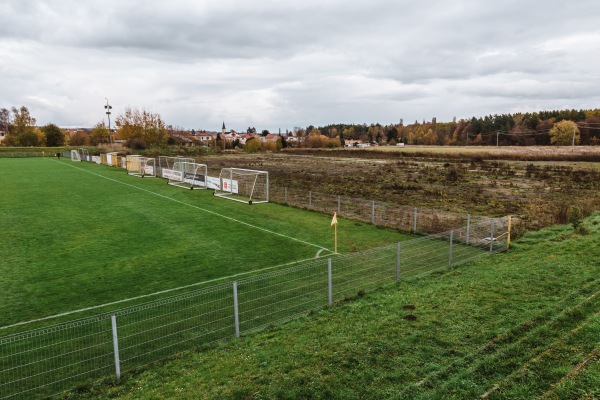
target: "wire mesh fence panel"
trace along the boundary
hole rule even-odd
[[[270,190],[270,198],[272,202],[278,202],[276,203],[286,204],[288,203],[287,194],[287,188],[285,187],[278,187],[271,185]]]
[[[48,152],[50,153],[42,152],[0,152],[0,158],[33,158],[38,157],[53,156],[56,154],[54,153]]]
[[[186,350],[229,337],[235,334],[233,307],[233,295],[230,285],[220,285],[214,287],[200,290],[120,311],[116,313],[118,328],[120,357],[123,370],[132,369],[142,365],[174,355],[178,352]]]
[[[358,199],[347,197],[341,197],[340,217],[341,216],[348,218],[358,219],[370,222],[371,220],[371,210],[372,202],[367,200],[362,199]]]
[[[332,213],[337,212],[340,217],[363,220],[363,221],[404,231],[425,234],[433,234],[443,232],[463,226],[467,221],[467,215],[447,211],[401,206],[394,204],[380,201],[323,193],[316,191],[295,189],[273,186],[270,189],[270,198],[272,202],[280,203],[297,207]],[[473,217],[473,222],[478,222],[481,217]]]
[[[368,251],[335,258],[332,259],[332,283],[333,301],[339,301],[357,295],[361,292],[375,289],[383,285],[393,283],[395,278],[396,270],[396,245],[392,246],[387,246]]]
[[[400,259],[400,269],[402,278],[412,277],[431,272],[443,268],[449,268],[450,247],[450,243],[447,237],[443,235],[434,235],[404,242],[401,242]]]
[[[289,318],[302,313],[327,305],[327,260],[321,259],[284,270],[253,278],[249,278],[238,282],[239,313],[240,327],[240,332],[248,332]]]
[[[304,262],[292,267],[240,280],[197,290],[89,318],[0,338],[0,398],[36,398],[49,396],[98,379],[118,375],[117,370],[127,371],[212,342],[250,332],[291,318],[295,316],[394,282],[400,279],[412,278],[483,256],[507,250],[508,220],[503,218],[468,224],[462,228],[361,252]],[[375,217],[378,210],[375,203]]]
[[[106,316],[100,316],[51,327],[30,331],[5,337],[0,339],[0,399],[26,399],[47,397],[109,375],[114,369],[112,339],[110,321]]]
[[[332,213],[337,211],[337,195],[333,195],[325,193],[311,192],[311,201],[312,205],[311,209],[319,211],[327,212]]]

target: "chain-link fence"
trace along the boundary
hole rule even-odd
[[[359,220],[408,232],[426,234],[445,232],[470,223],[489,221],[488,217],[472,217],[468,215],[439,210],[402,206],[381,201],[368,200],[346,196],[294,189],[272,185],[270,189],[270,200],[274,202],[302,208],[331,213],[336,212],[339,216]]]
[[[48,152],[36,152],[32,151],[30,152],[26,151],[22,151],[10,152],[0,151],[0,158],[27,158],[40,157],[44,157],[52,155],[52,156],[56,155],[56,153]]]
[[[502,251],[507,248],[508,219],[504,218],[476,224],[469,224],[463,228],[356,253],[300,263],[288,268],[232,282],[228,282],[108,313],[56,325],[0,337],[0,399],[26,399],[46,397],[87,384],[95,380],[121,376],[122,372],[129,371],[184,351],[260,329],[266,326],[284,321],[309,311],[333,305],[337,302],[389,284],[441,269],[450,268],[468,260]]]

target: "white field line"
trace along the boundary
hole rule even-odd
[[[150,297],[197,286],[237,277],[292,265],[313,259],[304,259],[261,269],[240,273],[233,275],[200,282],[143,295],[76,310],[70,311],[49,316],[0,327],[1,330],[56,318],[101,308],[109,306],[128,302]],[[213,214],[242,224],[257,229],[319,248],[315,258],[319,257],[322,251],[326,251],[333,255],[335,253],[329,249],[303,241],[298,239],[274,232],[268,230],[212,211],[159,194],[143,188],[116,180],[69,164],[64,164],[66,165],[103,178],[118,183],[138,189],[157,196]]]
[[[61,313],[49,316],[0,327],[0,330],[2,330],[33,323],[57,318],[78,313],[84,312],[105,307],[137,300],[193,287],[207,284],[229,279],[283,267],[314,260],[312,257],[308,259],[300,260],[261,269],[239,273],[232,275],[186,285],[174,288],[164,290],[152,293],[129,298],[80,309]]]
[[[323,250],[329,251],[333,253],[330,249],[283,234],[271,231],[265,228],[260,227],[216,212],[188,203],[154,192],[144,188],[110,178],[94,172],[72,165],[63,162],[62,164],[88,173],[120,184],[140,190],[165,199],[187,206],[191,207],[204,212],[229,220],[249,227],[294,241],[302,243]]]

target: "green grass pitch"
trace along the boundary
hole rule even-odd
[[[186,190],[170,186],[161,178],[144,179],[128,176],[123,169],[50,158],[0,159],[0,327],[24,321],[234,275],[248,273],[329,254],[333,248],[333,230],[330,216],[273,204],[249,205],[214,197],[211,190]],[[339,219],[338,232],[338,252],[346,253],[409,239],[407,235],[361,223]]]

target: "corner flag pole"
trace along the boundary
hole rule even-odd
[[[337,212],[334,212],[333,218],[331,224],[332,225],[334,226],[334,253],[338,254],[337,253]]]
[[[510,248],[511,234],[511,219],[512,219],[510,215],[508,217],[508,227],[507,244],[507,252]]]

